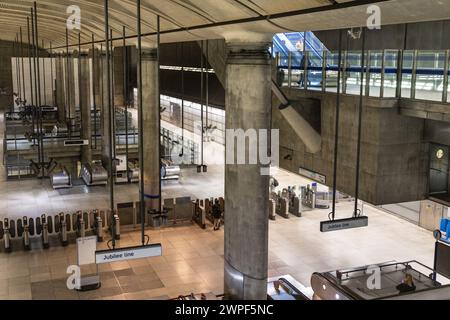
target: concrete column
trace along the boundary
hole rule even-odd
[[[68,71],[68,78],[66,74],[66,76],[68,80],[68,85],[67,90],[69,90],[68,97],[68,101],[67,109],[68,111],[67,116],[71,119],[75,118],[76,112],[76,105],[75,101],[76,96],[75,87],[75,73],[79,71],[74,67],[74,62],[73,57],[75,53],[76,52],[71,52],[73,53],[69,55],[68,62],[68,70],[66,70],[66,72]],[[69,107],[70,104],[70,109]]]
[[[94,98],[95,104],[100,110],[102,103],[102,94],[101,90],[102,90],[101,84],[102,68],[101,69],[102,64],[100,56],[100,53],[98,49],[95,49],[94,51],[90,50],[91,57],[94,57],[94,64],[92,65],[93,71],[93,86],[95,86],[95,94]]]
[[[159,141],[160,137],[158,119],[159,121],[158,86],[157,75],[158,71],[157,58],[157,48],[146,49],[142,49],[142,92],[143,114],[143,137],[144,141],[139,141],[139,143],[144,143],[143,151],[144,167],[144,196],[146,200],[146,210],[155,210],[159,211],[159,202],[160,186],[159,181],[160,171],[159,146]]]
[[[267,296],[268,249],[268,218],[269,176],[261,174],[261,168],[268,167],[259,164],[240,164],[226,163],[225,168],[225,232],[224,236],[225,254],[224,286],[225,294],[228,299],[265,300]],[[226,129],[236,130],[241,129],[245,131],[252,129],[258,130],[271,128],[269,124],[271,105],[271,58],[268,51],[270,38],[262,37],[261,42],[248,42],[244,39],[227,39],[226,92]],[[227,153],[233,151],[237,159],[238,143],[234,142],[234,150],[225,149]],[[246,158],[248,163],[249,155],[249,143],[246,143]],[[227,140],[227,144],[232,142]]]
[[[126,47],[115,47],[114,50],[114,101],[116,106],[124,106],[125,104],[124,100],[123,87],[124,73],[123,58],[124,54],[127,49]]]
[[[92,134],[91,121],[91,105],[90,76],[90,72],[89,59],[88,54],[82,54],[79,61],[81,70],[81,75],[79,83],[80,107],[82,128],[81,129],[81,139],[89,140],[89,145],[81,147],[81,155],[82,163],[92,163],[92,149],[90,143]]]

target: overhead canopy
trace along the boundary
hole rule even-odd
[[[156,14],[161,16],[162,42],[174,42],[204,39],[216,39],[243,32],[253,32],[271,34],[279,32],[334,29],[367,25],[367,7],[372,4],[378,5],[381,9],[382,24],[391,24],[450,19],[450,8],[448,1],[440,0],[286,0],[142,0],[142,32],[151,34],[143,39],[144,45],[155,40],[153,34],[156,30]],[[76,4],[81,10],[81,42],[90,42],[93,33],[98,41],[104,39],[104,0],[38,0],[37,5],[38,9],[39,37],[45,41],[47,47],[51,40],[53,47],[65,46],[66,22],[71,13],[67,13],[67,7]],[[26,17],[30,15],[30,10],[34,2],[30,0],[13,1],[0,1],[0,40],[14,40],[21,26],[26,36]],[[136,0],[109,0],[109,18],[114,37],[120,38],[124,25],[129,35],[136,35]],[[69,43],[74,44],[78,42],[78,30],[72,30]],[[129,39],[127,44],[135,44],[135,39]]]

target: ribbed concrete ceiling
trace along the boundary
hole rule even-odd
[[[142,0],[142,33],[151,33],[156,31],[156,15],[161,15],[162,42],[171,42],[221,38],[228,34],[245,31],[260,32],[268,34],[287,31],[324,30],[365,25],[368,16],[366,10],[370,2],[379,5],[382,11],[382,24],[389,24],[450,19],[450,0],[384,0],[377,1],[363,0],[310,0]],[[51,40],[53,47],[65,46],[65,37],[66,21],[69,15],[66,11],[67,7],[74,4],[81,8],[81,42],[89,42],[93,33],[97,40],[104,39],[104,0],[55,0],[49,1],[41,0],[37,2],[39,18],[39,37],[48,46]],[[24,42],[27,40],[27,28],[26,17],[30,15],[30,10],[33,5],[33,1],[0,1],[0,40],[13,40],[22,26]],[[122,27],[126,26],[128,34],[136,34],[136,1],[126,0],[109,0],[109,16],[114,38],[122,35]],[[78,30],[70,31],[70,44],[78,43]],[[154,36],[143,38],[144,44],[154,41]],[[130,39],[127,44],[135,44],[135,40]]]

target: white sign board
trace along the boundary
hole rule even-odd
[[[320,223],[320,226],[321,232],[326,232],[335,231],[354,228],[367,227],[368,225],[368,217],[364,216],[361,217],[344,219],[343,219],[331,221],[324,221]]]
[[[77,241],[77,257],[78,265],[81,266],[81,265],[94,264],[95,262],[95,255],[97,248],[97,238],[96,236],[92,236],[90,237],[78,238]]]
[[[162,256],[162,248],[161,244],[151,244],[153,245],[142,246],[112,250],[104,250],[95,252],[95,263],[100,264],[114,262],[130,260],[139,259],[157,256]]]

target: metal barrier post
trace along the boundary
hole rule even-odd
[[[4,221],[4,243],[5,251],[6,253],[10,253],[12,251],[11,246],[11,238],[9,226],[9,219],[5,218]]]
[[[41,217],[42,225],[42,240],[44,250],[49,248],[49,244],[48,225],[46,215],[44,213]]]
[[[120,219],[117,211],[114,211],[111,218],[111,233],[115,240],[120,240]]]
[[[59,215],[60,225],[60,233],[62,246],[66,246],[68,245],[67,228],[67,221],[65,220],[64,213],[60,213]]]
[[[94,229],[95,233],[97,236],[97,241],[99,242],[103,242],[103,230],[102,226],[103,222],[101,217],[99,211],[96,210],[94,213]]]
[[[25,215],[23,218],[24,229],[23,238],[23,243],[24,249],[25,251],[29,251],[31,249],[30,242],[30,235],[28,221],[28,219]]]
[[[76,233],[77,231],[77,236],[81,238],[85,237],[85,222],[83,218],[83,213],[80,211],[77,212],[77,216],[76,229],[77,227]]]

